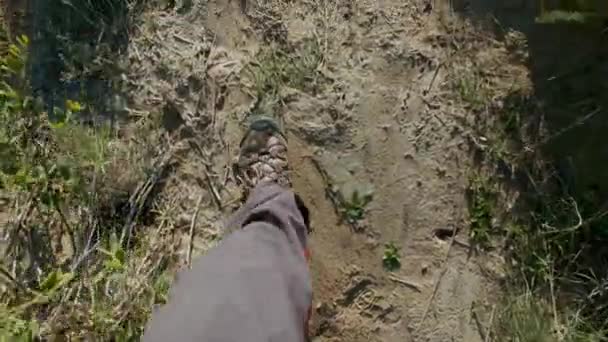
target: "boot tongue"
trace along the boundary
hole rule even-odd
[[[246,153],[257,153],[264,149],[266,146],[265,135],[267,134],[260,132],[253,132],[246,143],[244,148]]]
[[[257,119],[251,123],[250,128],[251,129],[255,131],[263,131],[270,130],[273,132],[279,132],[280,130],[278,126],[275,121],[269,118],[265,118],[263,117]]]

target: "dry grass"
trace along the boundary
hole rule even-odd
[[[472,145],[480,163],[480,167],[470,189],[472,199],[470,208],[472,241],[486,246],[492,241],[504,241],[510,266],[510,277],[505,290],[513,295],[509,296],[498,319],[502,332],[496,338],[501,341],[603,341],[608,322],[605,309],[606,299],[602,294],[606,284],[605,251],[601,246],[605,241],[602,232],[606,224],[599,203],[578,197],[567,187],[559,172],[537,146],[545,137],[543,132],[529,130],[530,121],[535,117],[525,112],[514,113],[519,105],[521,111],[533,108],[534,98],[518,99],[499,108],[490,107],[480,115],[495,114],[499,119],[477,131],[477,137]],[[506,102],[513,99],[493,97]],[[490,115],[484,120],[494,120]]]
[[[471,149],[478,168],[473,170],[470,186],[470,229],[473,242],[506,252],[509,272],[505,287],[506,299],[498,310],[496,319],[497,331],[491,338],[500,341],[605,341],[608,327],[608,315],[605,292],[608,276],[606,272],[606,228],[608,224],[601,198],[577,190],[566,174],[545,151],[544,146],[562,131],[552,132],[542,124],[545,110],[530,88],[525,74],[517,70],[518,66],[501,63],[509,58],[477,35],[466,38],[470,45],[459,51],[449,67],[453,75],[449,88],[466,112],[471,113],[467,118]],[[569,129],[588,119],[586,115],[564,129]]]
[[[22,38],[14,45],[5,44],[0,57],[3,83],[0,95],[0,154],[0,192],[8,194],[7,203],[0,208],[9,221],[1,227],[0,251],[3,256],[0,268],[0,339],[37,340],[64,336],[71,339],[104,339],[133,340],[139,337],[154,305],[164,303],[173,272],[183,263],[181,241],[175,221],[179,215],[163,196],[163,183],[176,163],[181,147],[161,134],[159,116],[145,115],[120,130],[103,120],[90,122],[86,117],[98,117],[98,108],[84,97],[68,99],[52,111],[52,120],[44,110],[44,102],[32,96],[26,71],[28,42]]]
[[[27,135],[38,135],[45,130],[44,142],[34,141],[42,148],[29,154],[26,145],[13,145],[19,158],[14,160],[15,173],[5,167],[2,177],[2,187],[13,194],[11,205],[14,214],[3,233],[8,242],[3,249],[2,305],[3,319],[0,325],[1,335],[28,338],[63,335],[78,338],[119,336],[122,340],[139,336],[153,304],[163,303],[168,286],[169,275],[177,263],[178,241],[173,241],[172,224],[153,220],[166,209],[155,207],[156,186],[169,160],[166,153],[152,160],[137,152],[146,150],[144,146],[129,146],[114,138],[108,137],[105,130],[95,129],[68,122],[50,124],[42,117],[39,127],[28,127]],[[124,170],[125,161],[134,167]],[[151,171],[148,175],[141,171],[145,168]]]

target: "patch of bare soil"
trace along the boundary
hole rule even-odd
[[[195,1],[189,13],[160,11],[148,13],[130,46],[131,94],[135,94],[133,107],[144,113],[161,109],[168,138],[186,146],[183,161],[169,181],[164,197],[185,213],[193,213],[198,204],[202,209],[194,233],[194,254],[204,253],[221,233],[221,221],[238,204],[239,192],[230,179],[229,167],[237,149],[241,130],[258,102],[247,67],[256,59],[256,53],[271,43],[289,47],[302,45],[306,40],[316,41],[323,59],[316,71],[324,76],[325,85],[315,93],[285,88],[286,95],[280,95],[279,115],[290,138],[290,156],[295,190],[303,196],[312,213],[312,269],[315,295],[313,331],[315,341],[484,341],[492,304],[496,299],[500,257],[475,255],[468,244],[467,206],[465,197],[470,159],[466,123],[471,120],[468,110],[449,88],[454,77],[467,68],[454,68],[454,45],[468,45],[467,39],[455,39],[453,30],[466,28],[439,1],[327,1],[259,2],[213,0]],[[356,230],[340,218],[341,210],[328,194],[372,190],[373,198]],[[400,247],[401,268],[393,273],[384,270],[382,260],[386,242]],[[184,213],[183,233],[186,238],[191,217]],[[486,51],[497,50],[501,47],[488,46]]]

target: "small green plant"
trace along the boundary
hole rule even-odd
[[[457,77],[455,79],[454,87],[460,98],[460,99],[474,110],[479,110],[489,104],[489,100],[486,87],[484,88],[481,76],[476,73],[467,72],[469,73],[464,73]]]
[[[483,248],[489,247],[492,230],[492,226],[495,194],[491,187],[489,181],[478,175],[471,176],[469,191],[469,203],[470,225],[470,238],[473,243]]]
[[[306,40],[301,47],[294,51],[290,52],[278,46],[274,45],[267,49],[262,50],[257,56],[256,61],[250,68],[258,95],[265,93],[277,93],[282,86],[286,86],[302,90],[310,90],[315,87],[320,76],[316,70],[322,61],[322,58],[318,44],[311,40]]]
[[[508,302],[503,304],[503,307],[499,313],[497,328],[498,332],[496,335],[499,341],[546,342],[556,341],[553,318],[548,304],[536,298],[529,292],[522,295],[512,295],[507,297]]]
[[[496,326],[494,336],[496,341],[503,342],[519,341],[524,342],[551,342],[555,341],[574,342],[601,342],[606,341],[606,331],[599,331],[591,329],[578,314],[573,315],[572,319],[562,320],[558,317],[559,313],[553,310],[551,303],[540,295],[534,294],[527,290],[522,294],[508,294],[497,313]]]
[[[266,49],[261,50],[256,57],[256,62],[252,63],[248,70],[252,78],[254,85],[254,90],[258,98],[258,105],[256,110],[266,115],[273,115],[276,108],[280,103],[281,97],[280,91],[285,87],[287,87],[314,93],[320,85],[322,79],[321,74],[317,70],[322,61],[322,55],[317,42],[312,40],[306,40],[299,48],[294,51],[288,51],[284,48],[277,45],[273,45]]]
[[[349,223],[354,224],[363,219],[365,214],[366,206],[372,201],[373,197],[372,193],[370,192],[362,194],[357,190],[352,192],[350,199],[344,201],[342,211],[344,216]]]
[[[388,271],[394,271],[398,270],[401,266],[400,255],[400,249],[392,242],[385,244],[385,250],[383,256],[382,261],[384,268]]]
[[[536,22],[542,24],[553,24],[562,22],[571,23],[575,23],[582,24],[594,18],[598,19],[597,18],[598,16],[591,13],[573,12],[558,10],[553,11],[549,11],[542,14],[536,18]]]
[[[536,19],[536,23],[546,24],[565,23],[588,24],[593,24],[602,25],[603,21],[608,15],[606,11],[606,7],[602,5],[602,1],[588,0],[561,0],[547,3],[553,6],[547,6],[544,1],[540,1],[540,14]]]
[[[556,163],[538,150],[532,151],[522,147],[530,146],[544,136],[536,131],[530,132],[530,114],[538,110],[536,100],[517,90],[509,95],[498,113],[499,120],[487,123],[491,131],[482,132],[488,137],[484,142],[482,169],[472,175],[468,192],[471,242],[482,249],[491,247],[490,240],[499,233],[505,240],[508,277],[505,285],[507,302],[498,310],[496,332],[493,337],[498,341],[605,341],[607,324],[606,267],[607,254],[605,230],[607,226],[604,201],[598,197],[600,187],[582,188],[571,163]],[[508,177],[485,176],[495,170],[504,176],[504,170],[510,171]],[[497,216],[501,218],[501,228],[496,227]],[[509,203],[501,202],[509,198]]]
[[[7,341],[18,341],[31,342],[36,341],[39,334],[39,330],[40,328],[37,322],[33,320],[24,320],[18,317],[15,312],[5,307],[0,307],[0,325],[0,341],[4,342]]]
[[[122,272],[126,270],[126,252],[122,247],[120,243],[116,234],[111,234],[109,244],[109,250],[101,248],[97,249],[107,257],[103,264],[105,270],[110,273],[117,272]]]

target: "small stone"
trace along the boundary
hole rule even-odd
[[[421,273],[422,275],[426,275],[428,274],[429,266],[427,264],[423,264],[421,268]]]
[[[438,175],[438,176],[442,178],[445,177],[447,172],[446,169],[439,167],[438,166],[436,170]]]
[[[377,248],[379,245],[379,243],[377,239],[371,236],[368,236],[365,241],[366,245],[373,249],[373,248]]]

